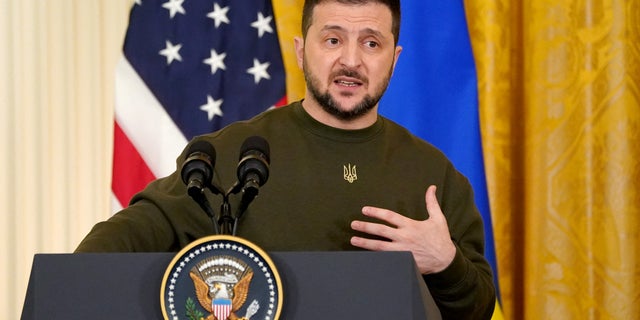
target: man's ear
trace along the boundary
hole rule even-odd
[[[395,67],[397,63],[399,56],[402,51],[402,47],[400,46],[396,46],[395,48],[394,59],[393,66],[393,70],[395,70]]]
[[[304,39],[301,37],[294,37],[294,44],[296,55],[297,64],[301,70],[303,68],[304,50]]]

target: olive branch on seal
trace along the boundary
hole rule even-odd
[[[186,316],[191,320],[199,320],[203,318],[204,318],[204,313],[197,309],[195,303],[191,297],[189,297],[186,302],[185,308],[186,310]]]

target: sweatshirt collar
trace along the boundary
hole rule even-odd
[[[294,114],[299,121],[299,124],[306,130],[318,136],[337,141],[346,142],[358,142],[370,140],[380,134],[384,127],[384,122],[382,117],[379,114],[375,123],[368,127],[361,129],[350,130],[337,128],[326,125],[316,120],[307,113],[302,106],[302,100],[293,104]]]

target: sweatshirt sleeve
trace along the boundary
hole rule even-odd
[[[176,173],[169,176],[153,181],[142,191],[134,196],[130,205],[103,222],[96,224],[75,250],[75,252],[166,252],[178,251],[190,242],[210,233],[213,227],[212,223],[191,198],[187,196],[186,188]]]
[[[424,279],[441,312],[443,319],[491,319],[495,305],[496,297],[492,271],[484,256],[484,231],[482,218],[475,205],[472,189],[467,179],[455,170],[452,166],[448,166],[446,184],[441,188],[442,194],[439,201],[448,223],[452,239],[456,247],[456,254],[451,264],[444,270],[436,274],[425,275]]]
[[[139,202],[122,210],[107,220],[96,224],[75,250],[76,253],[87,252],[139,252],[170,251],[171,244],[173,243],[171,226],[167,220],[162,217],[161,211],[150,202]]]

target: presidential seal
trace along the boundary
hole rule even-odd
[[[165,319],[212,320],[274,320],[279,318],[282,305],[282,285],[280,277],[273,263],[266,253],[254,244],[244,239],[226,235],[216,235],[199,239],[183,249],[175,256],[165,271],[161,288],[161,302],[162,312]]]

